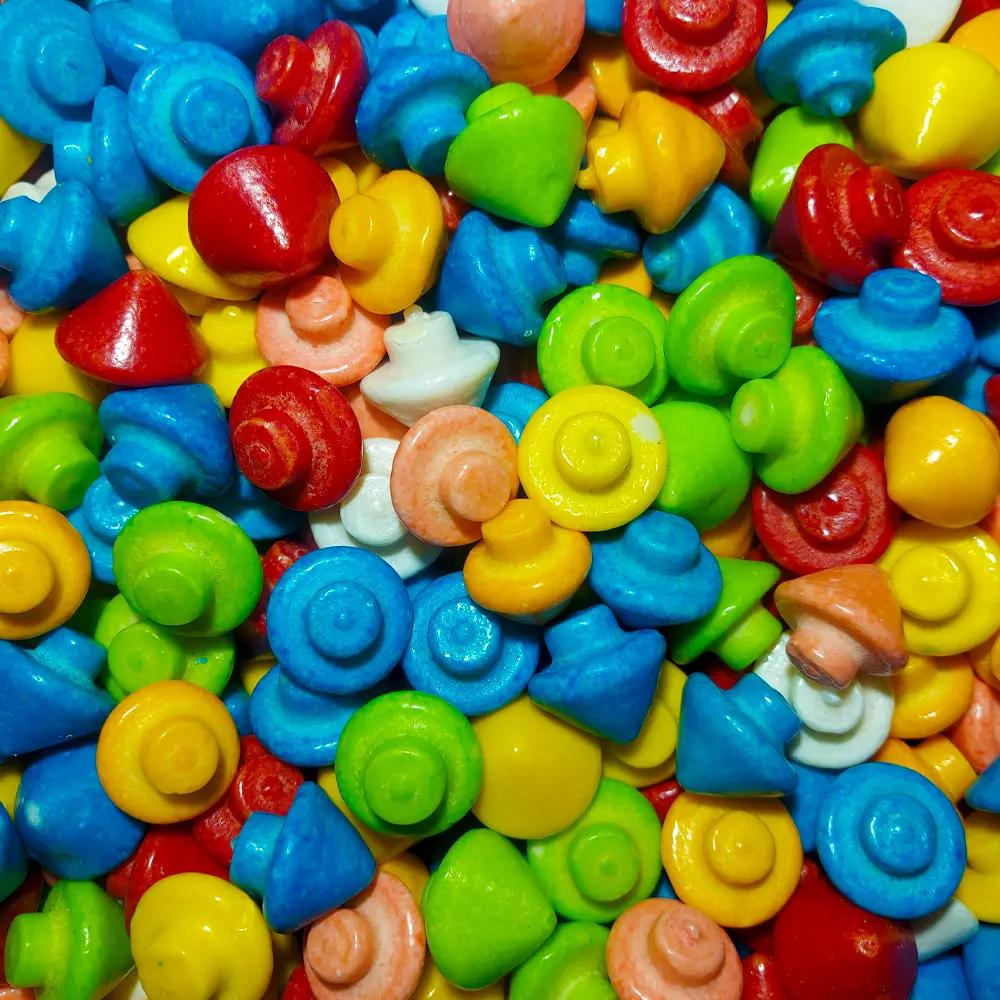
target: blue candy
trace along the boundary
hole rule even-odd
[[[250,697],[239,678],[233,678],[220,696],[235,725],[240,736],[253,735],[253,730],[250,713]]]
[[[40,203],[23,196],[0,203],[0,269],[11,271],[10,296],[25,311],[39,311],[55,308],[71,308],[83,302],[125,273],[128,268],[121,246],[91,190],[77,181],[56,184]],[[10,5],[5,4],[0,7],[0,13]]]
[[[800,106],[816,116],[842,118],[859,110],[870,98],[874,89],[873,71],[892,54],[906,46],[906,28],[893,14],[881,8],[864,5],[852,0],[801,0],[764,42],[756,56],[756,77],[763,88],[777,103]]]
[[[391,17],[411,9],[409,0],[327,0],[328,18],[347,20],[353,27],[363,26],[368,30],[381,28]]]
[[[973,809],[994,813],[1000,813],[1000,758],[998,758],[981,774],[965,795],[965,801]]]
[[[271,928],[280,933],[289,934],[337,908],[368,887],[375,875],[375,860],[359,833],[319,786],[306,781],[298,790],[286,817],[257,811],[250,815],[234,842],[230,876],[232,882],[263,902],[264,915]]]
[[[183,493],[207,498],[219,494],[230,484],[235,467],[229,442],[229,429],[224,412],[214,391],[206,384],[190,384],[113,392],[101,403],[98,415],[110,447],[101,464],[102,472],[120,497],[139,508],[177,498]]]
[[[801,730],[801,723],[785,699],[754,673],[746,675],[729,691],[720,690],[705,674],[692,674],[684,686],[676,753],[678,782],[687,790],[711,795],[779,795],[791,793],[797,786],[796,770],[785,757],[785,745]]]
[[[797,775],[797,782],[794,791],[784,796],[783,803],[788,810],[798,830],[803,850],[809,854],[816,849],[816,831],[819,806],[839,772],[817,768],[795,762],[791,763]]]
[[[970,995],[967,987],[961,955],[955,953],[950,953],[918,964],[917,976],[908,1000],[969,1000]]]
[[[606,260],[634,258],[641,250],[639,230],[632,213],[604,214],[586,192],[576,190],[572,195],[565,210],[555,224],[546,231],[546,237],[561,253],[567,279],[570,285],[582,286],[596,283],[601,267]]]
[[[926,778],[911,769],[891,764],[867,762],[848,769],[837,777],[821,803],[817,825],[817,851],[824,870],[836,887],[857,905],[883,916],[907,919],[923,916],[945,905],[962,879],[966,862],[965,834],[960,817],[946,796]]]
[[[500,384],[494,382],[488,391],[483,403],[483,408],[499,419],[508,429],[518,443],[525,426],[536,410],[548,400],[547,394],[542,390],[523,383],[511,382]]]
[[[216,45],[200,42],[185,42],[160,49],[135,75],[128,91],[129,125],[140,157],[154,175],[171,187],[186,194],[192,191],[209,166],[221,157],[243,146],[268,143],[272,134],[267,109],[256,96],[253,74],[235,56]],[[214,15],[203,22],[213,34],[219,20]]]
[[[617,35],[621,34],[623,4],[622,0],[586,0],[586,26],[588,30],[604,34]]]
[[[478,715],[493,711],[512,701],[525,690],[538,665],[541,641],[536,629],[509,621],[476,605],[468,595],[461,573],[453,573],[439,579],[424,589],[414,603],[412,633],[403,661],[404,673],[414,689],[431,693],[449,702],[465,715]]]
[[[995,373],[993,369],[977,362],[973,362],[960,372],[935,384],[932,391],[934,395],[942,395],[953,399],[978,412],[985,413],[985,384]]]
[[[254,541],[272,541],[296,531],[306,523],[304,515],[278,504],[254,486],[238,471],[227,489],[213,500],[212,506],[232,519]]]
[[[5,810],[0,807],[0,901],[4,900],[20,886],[27,874],[27,861],[24,849],[13,823]]]
[[[971,311],[969,317],[973,319],[977,342],[977,349],[978,361],[992,369],[1000,369],[1000,304]]]
[[[529,685],[529,696],[540,706],[580,728],[617,743],[629,743],[637,737],[652,703],[666,649],[666,641],[660,633],[652,630],[624,632],[607,606],[598,604],[562,620],[545,631],[545,642],[552,660],[551,665],[533,678]]]
[[[997,1000],[997,987],[1000,982],[1000,925],[982,923],[973,938],[964,945],[962,956],[967,986],[971,1000]]]
[[[402,579],[384,560],[364,549],[343,547],[330,547],[314,551],[295,562],[281,577],[270,598],[267,614],[267,633],[271,648],[286,674],[314,691],[342,695],[365,691],[384,679],[401,660],[411,632],[413,621],[412,603]]]
[[[857,297],[829,298],[821,304],[814,320],[814,339],[838,364],[862,400],[872,403],[896,402],[910,397],[938,381],[964,371],[975,357],[976,344],[971,323],[959,309],[941,305],[941,288],[932,277],[907,269],[884,269],[867,276]]]
[[[677,895],[665,871],[661,875],[653,894],[653,898],[670,899],[678,899]]]
[[[47,634],[33,651],[6,641],[0,642],[0,756],[7,757],[50,748],[62,743],[96,733],[115,705],[114,698],[94,684],[106,661],[106,651],[100,644],[67,628],[59,628]]]
[[[442,266],[437,292],[437,308],[450,313],[460,329],[500,342],[520,346],[535,344],[548,312],[548,303],[567,289],[567,278],[560,254],[538,230],[498,222],[482,212],[470,211],[461,221],[451,241]]]
[[[139,509],[135,506],[121,498],[104,476],[99,476],[87,489],[81,506],[68,514],[69,521],[78,530],[86,545],[91,559],[92,575],[100,582],[110,584],[115,582],[113,567],[113,546],[123,527]]]
[[[697,531],[685,518],[655,511],[646,513],[622,528],[593,535],[591,539],[592,562],[589,581],[593,590],[623,624],[633,628],[656,628],[693,621],[706,615],[715,607],[722,590],[722,576],[716,559],[702,543]]]
[[[99,780],[96,765],[96,742],[88,742],[51,752],[35,760],[23,773],[16,800],[15,825],[27,853],[49,871],[61,878],[80,880],[97,878],[109,872],[127,858],[137,847],[145,831],[145,825],[121,811],[107,796]]]
[[[389,18],[379,31],[369,64],[373,70],[381,58],[394,48],[454,51],[448,31],[446,16],[424,17],[418,12],[413,10],[406,10]]]
[[[0,8],[0,116],[20,133],[51,144],[57,126],[67,121],[86,120],[89,116],[91,104],[106,78],[105,64],[91,31],[89,14],[69,0],[7,0]]]
[[[679,293],[710,267],[730,257],[756,254],[761,244],[761,228],[755,212],[746,201],[725,185],[716,182],[675,228],[662,234],[648,237],[643,248],[644,264],[655,286],[668,293]]]
[[[138,69],[162,48],[182,40],[173,20],[171,0],[111,0],[91,8],[91,26],[94,37],[115,82],[126,90]]]

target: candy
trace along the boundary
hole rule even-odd
[[[968,707],[972,698],[974,673],[965,657],[928,657],[911,655],[905,668],[893,678],[895,705],[892,721],[891,735],[906,739],[920,739],[942,731],[959,719]]]
[[[117,84],[126,90],[135,74],[144,62],[162,48],[181,40],[173,18],[172,5],[164,0],[116,0],[113,6],[103,3],[90,7],[90,27],[109,71]]]
[[[582,286],[597,282],[601,267],[606,261],[627,260],[635,257],[641,249],[640,237],[634,222],[629,215],[622,213],[610,215],[603,213],[583,191],[575,191],[561,216],[545,235],[560,252],[569,284]]]
[[[938,735],[924,740],[920,743],[911,745],[895,738],[889,738],[873,759],[883,763],[897,765],[914,771],[933,783],[954,803],[959,801],[975,779],[975,772],[969,762],[955,744],[946,737]]]
[[[902,23],[905,29],[907,47],[921,46],[940,39],[954,22],[962,0],[944,0],[939,4],[928,6],[917,0],[881,0],[877,3],[872,0],[859,0],[863,4],[870,7],[880,7],[894,14]]]
[[[0,116],[0,148],[3,152],[3,166],[0,170],[0,190],[5,191],[27,173],[38,158],[43,148],[42,143],[19,133]]]
[[[945,906],[925,917],[919,918],[911,922],[919,956],[922,962],[948,951],[950,948],[964,944],[975,936],[979,925],[978,921],[968,908],[956,898],[952,898]]]
[[[605,965],[605,950],[608,939],[608,930],[590,922],[570,922],[559,925],[548,940],[527,960],[514,971],[510,981],[510,1000],[527,1000],[539,996],[556,996],[561,991],[584,992],[595,1000],[612,1000],[616,996],[609,982]]]
[[[981,774],[1000,756],[1000,702],[996,690],[977,679],[973,683],[973,694],[972,699],[964,715],[948,732],[961,752],[953,756],[960,757],[964,754],[968,764]],[[964,775],[972,780],[967,767]]]
[[[223,407],[230,407],[240,384],[266,365],[259,352],[255,338],[257,303],[242,304],[219,301],[209,306],[201,318],[198,325],[200,335],[207,348],[207,360],[197,380],[213,388]]]

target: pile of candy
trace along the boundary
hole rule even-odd
[[[1000,998],[1000,373],[1000,0],[434,0],[0,0],[0,625],[0,1000],[979,1000]]]

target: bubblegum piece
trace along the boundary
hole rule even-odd
[[[482,404],[484,409],[501,420],[510,432],[516,442],[520,441],[521,433],[534,412],[548,400],[547,394],[534,386],[518,382],[509,382],[501,384],[492,384]]]
[[[165,46],[179,42],[181,38],[175,25],[171,0],[108,0],[90,7],[90,28],[116,85],[126,90],[142,64]]]
[[[104,476],[99,476],[85,491],[81,505],[67,515],[69,522],[79,533],[85,544],[90,557],[92,576],[104,584],[113,584],[115,580],[113,569],[113,546],[124,525],[137,512],[138,507],[121,498]]]
[[[575,190],[562,214],[553,226],[546,230],[545,236],[560,252],[568,283],[572,285],[583,286],[597,282],[602,267],[607,261],[624,260],[635,257],[641,250],[641,238],[633,218],[626,213],[604,214],[584,192]]]

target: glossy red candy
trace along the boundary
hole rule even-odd
[[[300,151],[288,146],[267,145],[243,148],[224,157],[211,166],[196,187],[190,200],[188,221],[192,243],[209,267],[237,284],[253,287],[269,287],[305,277],[317,270],[329,256],[328,228],[339,201],[333,182],[319,163]]]
[[[467,213],[470,207],[467,202],[455,195],[445,180],[440,180],[434,184],[441,203],[445,226],[448,233],[454,233],[462,219]]]
[[[791,280],[796,294],[796,310],[793,331],[793,345],[800,346],[813,343],[813,322],[820,305],[829,295],[829,289],[824,284],[806,276],[783,264],[784,269]]]
[[[269,648],[266,637],[266,612],[271,593],[284,572],[296,561],[315,549],[315,545],[310,545],[290,540],[280,540],[273,543],[261,557],[263,576],[263,587],[257,607],[240,629],[241,638],[257,652],[264,652]]]
[[[1000,8],[1000,0],[963,0],[958,13],[952,25],[953,29],[978,16],[983,13]]]
[[[622,17],[622,34],[627,51],[638,69],[669,90],[690,93],[708,91],[729,81],[753,59],[764,40],[767,21],[766,0],[625,0]]]
[[[184,310],[161,279],[150,270],[135,270],[127,273],[66,315],[58,325],[55,338],[56,349],[66,362],[93,378],[123,387],[134,388],[164,385],[188,381],[200,371],[207,359],[207,349]]]
[[[988,305],[1000,301],[1000,177],[979,171],[955,169],[938,172],[912,185],[906,193],[910,222],[908,236],[894,252],[894,265],[921,271],[936,279],[941,287],[943,300],[951,305],[968,306]]]
[[[786,1000],[786,994],[782,988],[776,964],[772,957],[755,952],[742,959],[743,977],[741,1000]]]
[[[304,967],[300,965],[294,970],[285,987],[281,1000],[316,1000],[307,979]]]
[[[662,824],[670,807],[683,790],[677,781],[672,778],[656,785],[641,789],[642,794],[653,806],[661,823]]]
[[[987,413],[995,425],[1000,429],[1000,374],[989,377],[985,385],[985,401]]]
[[[256,372],[247,379],[236,393],[230,412],[230,432],[235,457],[241,471],[253,483],[283,505],[299,511],[321,510],[340,502],[360,473],[362,438],[358,420],[343,394],[314,372],[291,366],[277,366]]]
[[[885,168],[865,164],[854,152],[840,145],[829,144],[815,148],[803,159],[771,234],[769,248],[787,264],[835,289],[847,291],[857,289],[869,274],[889,264],[893,249],[906,238],[907,224],[906,200],[899,180]]]
[[[889,499],[883,462],[872,449],[858,444],[820,484],[803,494],[791,495],[778,493],[758,483],[752,492],[752,513],[755,532],[772,559],[781,566],[800,576],[841,565],[875,562],[886,549],[899,522],[899,508]]]
[[[356,143],[355,114],[368,77],[366,58],[358,34],[343,21],[330,21],[320,25],[305,41],[293,35],[281,35],[271,41],[260,57],[256,71],[256,90],[259,97],[271,107],[273,124],[272,141],[277,144],[291,146],[313,156],[348,148]]]

